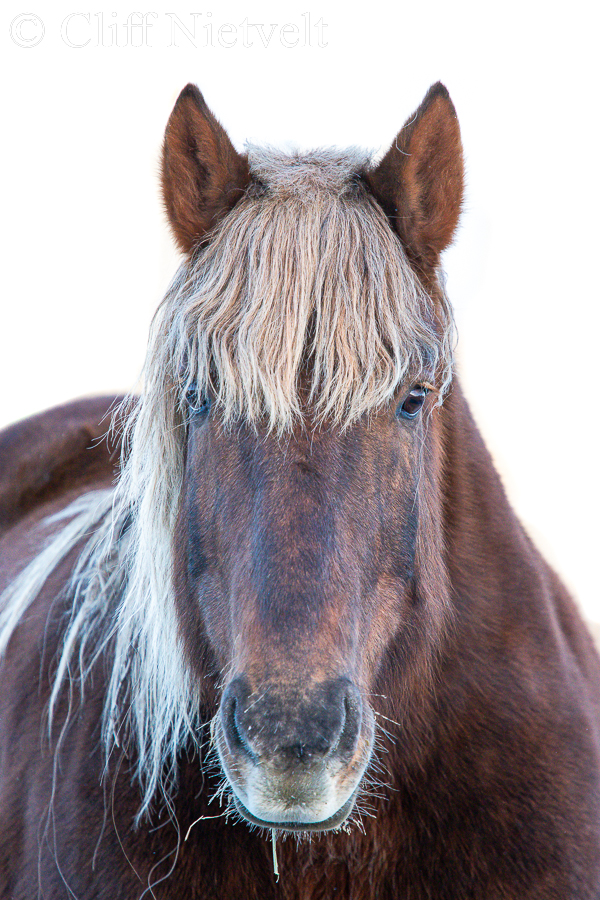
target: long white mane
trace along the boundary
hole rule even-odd
[[[309,401],[318,421],[346,425],[390,400],[399,385],[413,378],[436,379],[440,398],[452,377],[453,318],[442,292],[437,309],[414,275],[384,215],[360,180],[368,159],[357,151],[327,151],[290,156],[252,148],[249,155],[255,184],[215,230],[210,241],[181,266],[153,321],[140,399],[133,405],[125,426],[124,461],[116,490],[88,493],[63,511],[54,537],[0,598],[0,653],[4,651],[17,624],[56,566],[77,543],[85,542],[69,587],[72,597],[50,703],[50,722],[64,683],[85,679],[95,661],[104,653],[109,661],[109,680],[104,709],[103,734],[106,754],[127,740],[142,793],[138,819],[147,811],[158,790],[167,796],[176,782],[177,756],[183,745],[199,740],[202,685],[189,674],[178,630],[172,585],[172,539],[182,483],[186,434],[185,393],[191,382],[214,393],[215,404],[226,423],[239,417],[282,434],[301,416],[300,375],[310,371]]]

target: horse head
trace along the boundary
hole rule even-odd
[[[200,690],[201,703],[216,710],[214,733],[218,756],[238,812],[251,823],[290,831],[326,830],[340,826],[351,812],[373,755],[376,731],[374,698],[390,681],[425,692],[448,609],[439,523],[437,411],[451,374],[452,320],[437,274],[440,254],[450,241],[459,215],[462,193],[462,155],[456,114],[444,87],[435,85],[378,165],[355,151],[283,155],[254,148],[239,155],[194,86],[181,93],[167,126],[163,155],[163,190],[168,217],[186,260],[158,316],[150,349],[148,417],[134,441],[134,454],[150,453],[142,434],[167,433],[178,448],[178,483],[162,487],[171,495],[171,551],[174,606],[186,666]],[[156,403],[170,410],[158,418]]]

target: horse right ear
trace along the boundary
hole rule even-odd
[[[366,173],[365,179],[389,218],[409,254],[422,269],[433,269],[438,265],[440,254],[451,242],[460,216],[464,184],[464,166],[459,124],[453,104],[445,86],[438,82],[430,88],[420,106],[404,125],[391,147],[378,165]]]
[[[195,85],[189,84],[181,92],[169,119],[165,133],[162,158],[162,184],[164,204],[178,246],[185,253],[189,253],[202,239],[208,230],[227,212],[231,209],[246,189],[250,181],[247,158],[236,151],[225,131],[207,106],[201,93]]]

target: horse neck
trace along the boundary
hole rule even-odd
[[[458,380],[445,402],[441,417],[442,421],[444,456],[443,511],[448,570],[455,600],[466,615],[468,606],[478,610],[484,602],[487,607],[501,607],[513,591],[527,595],[538,587],[545,565],[527,537],[510,505],[489,453],[476,426]]]
[[[479,650],[487,650],[489,643],[504,642],[504,650],[518,644],[522,653],[524,643],[533,640],[559,642],[563,633],[576,634],[580,631],[579,618],[572,600],[558,578],[534,546],[511,507],[489,453],[476,426],[458,380],[456,381],[441,413],[444,474],[442,492],[446,562],[451,588],[458,635],[466,628]]]

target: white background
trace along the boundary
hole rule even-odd
[[[590,2],[416,3],[229,3],[186,6],[108,4],[100,18],[98,6],[33,3],[32,7],[4,2],[2,33],[3,296],[0,323],[0,425],[78,395],[130,390],[141,368],[150,318],[177,264],[158,195],[158,159],[164,127],[177,94],[188,81],[195,81],[239,148],[248,140],[305,146],[354,144],[384,150],[434,80],[445,81],[459,113],[467,162],[468,190],[462,226],[445,263],[460,334],[459,365],[466,391],[515,507],[536,541],[574,591],[589,618],[600,620],[597,511],[599,502],[597,400],[599,326],[597,268],[599,189],[597,26]],[[133,27],[140,9],[151,28]]]

